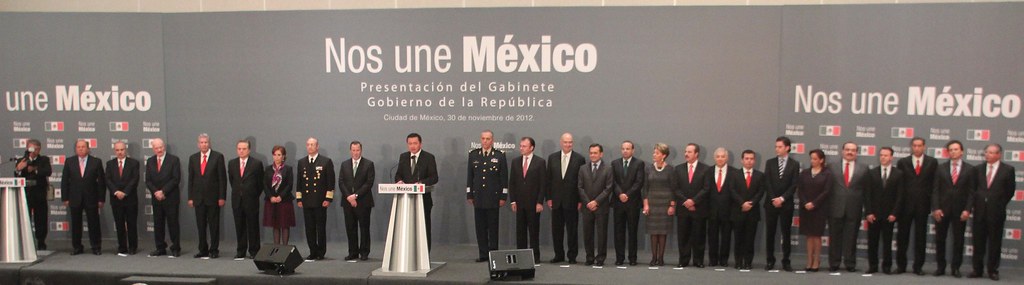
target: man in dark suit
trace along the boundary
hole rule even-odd
[[[320,156],[318,152],[319,148],[318,139],[310,137],[306,142],[307,156],[302,158],[297,162],[295,196],[298,206],[302,208],[305,225],[305,232],[310,252],[306,259],[308,261],[320,260],[324,259],[326,251],[326,229],[327,210],[334,197],[335,179],[334,166],[332,160],[325,156]]]
[[[645,162],[633,156],[634,152],[634,142],[626,140],[622,143],[621,148],[622,158],[614,160],[611,165],[615,184],[611,205],[613,209],[614,225],[614,240],[616,255],[615,265],[622,265],[627,256],[626,250],[628,246],[629,265],[633,266],[637,264],[638,229],[640,213],[642,209],[642,197],[641,192],[645,179]]]
[[[348,255],[343,259],[348,260],[360,259],[364,261],[368,259],[368,255],[370,251],[370,233],[371,211],[374,206],[374,200],[372,190],[375,180],[375,169],[373,161],[362,157],[362,143],[354,140],[350,145],[351,158],[341,163],[338,182],[338,187],[345,200],[341,204],[344,211],[346,234],[348,241]]]
[[[40,155],[41,147],[41,141],[34,139],[29,139],[26,144],[26,148],[25,155],[17,162],[15,170],[15,177],[25,178],[27,185],[25,189],[29,211],[32,217],[34,228],[34,236],[36,240],[36,249],[46,251],[47,247],[45,242],[49,227],[48,220],[49,210],[47,198],[49,187],[48,177],[52,174],[51,160],[48,156]]]
[[[969,276],[974,278],[981,277],[986,263],[988,277],[993,280],[999,280],[999,268],[1006,215],[1006,207],[1013,196],[1016,188],[1014,167],[1001,162],[1003,150],[1000,144],[989,144],[985,150],[986,163],[976,171],[977,190],[968,207],[973,209],[972,238],[974,247],[973,262],[974,272]]]
[[[907,253],[910,248],[910,237],[913,232],[913,248],[914,258],[911,270],[917,275],[924,275],[922,269],[925,259],[928,222],[931,210],[930,204],[938,161],[934,158],[925,154],[926,147],[924,138],[916,137],[911,140],[910,144],[912,155],[898,160],[897,167],[904,175],[906,197],[915,197],[911,199],[904,199],[897,215],[897,229],[896,274],[906,273],[907,259]]]
[[[516,241],[518,250],[530,248],[534,251],[534,261],[540,260],[539,241],[539,218],[543,208],[542,204],[545,198],[547,183],[546,177],[547,173],[545,161],[540,157],[533,154],[535,147],[535,140],[530,137],[524,137],[520,140],[519,149],[522,156],[515,158],[512,162],[509,183],[509,199],[511,207],[516,217]]]
[[[843,145],[841,161],[830,165],[833,172],[835,182],[829,200],[830,210],[828,224],[830,242],[828,255],[830,268],[830,272],[838,272],[841,264],[845,265],[847,271],[856,273],[856,245],[863,212],[863,197],[867,181],[863,178],[867,176],[868,169],[867,165],[856,161],[859,149],[855,143],[847,142]]]
[[[90,147],[88,141],[78,140],[75,145],[75,155],[73,159],[67,161],[63,169],[61,182],[62,198],[64,205],[69,208],[71,224],[73,251],[70,255],[77,255],[84,252],[82,241],[82,213],[86,214],[89,226],[89,237],[92,253],[96,255],[101,255],[101,229],[99,213],[105,201],[105,181],[102,163],[98,158],[90,155]]]
[[[776,262],[775,253],[776,246],[781,243],[782,257],[782,268],[786,271],[792,271],[790,256],[791,252],[791,241],[792,223],[794,211],[794,195],[796,187],[796,181],[800,172],[800,163],[790,155],[792,144],[788,137],[782,136],[775,139],[775,150],[776,156],[765,162],[765,173],[767,181],[770,186],[765,196],[764,206],[766,226],[766,270],[773,270]],[[780,233],[777,240],[776,230]]]
[[[769,187],[768,183],[763,173],[754,169],[756,162],[756,153],[750,149],[742,151],[741,158],[743,166],[740,173],[744,181],[739,186],[734,188],[733,197],[734,204],[731,213],[735,231],[735,269],[748,270],[752,269],[752,261],[754,253],[754,243],[757,229],[761,214],[756,206]]]
[[[222,154],[210,149],[210,137],[204,133],[198,136],[197,144],[200,151],[190,156],[188,170],[189,191],[188,205],[195,209],[198,232],[198,252],[193,258],[219,258],[220,209],[224,206],[226,199],[226,189],[227,185],[225,160]],[[209,240],[206,238],[209,232]]]
[[[740,207],[734,200],[734,193],[740,190],[739,188],[744,181],[739,170],[727,165],[729,158],[728,151],[724,148],[718,147],[714,153],[715,166],[710,169],[711,173],[707,174],[706,185],[709,210],[707,231],[709,255],[709,266],[716,266],[727,267],[730,249],[733,224],[731,216],[733,207]]]
[[[232,189],[231,198],[237,243],[235,260],[243,259],[247,256],[252,260],[260,248],[260,217],[259,213],[260,199],[263,189],[264,167],[261,161],[250,156],[250,142],[246,140],[241,140],[236,143],[236,150],[238,157],[228,162],[228,179]],[[248,249],[248,255],[245,254]]]
[[[867,274],[877,273],[879,267],[878,252],[880,246],[883,253],[882,262],[882,271],[886,274],[890,274],[892,265],[892,243],[893,227],[900,209],[905,192],[904,174],[892,164],[893,149],[889,147],[883,147],[879,152],[879,166],[870,170],[867,177],[867,186],[865,190],[865,202],[866,220],[868,224],[868,256],[869,268]]]
[[[573,136],[569,133],[564,133],[560,138],[560,144],[561,150],[548,156],[547,176],[549,183],[546,190],[550,192],[546,195],[548,205],[552,212],[552,233],[555,256],[550,263],[557,263],[567,260],[571,264],[575,264],[578,253],[578,234],[579,214],[582,204],[579,199],[578,190],[578,182],[579,168],[587,163],[583,156],[572,149],[574,143]]]
[[[694,267],[704,268],[704,260],[707,220],[708,214],[706,181],[710,167],[706,164],[699,162],[700,148],[696,143],[689,143],[684,150],[685,163],[678,165],[675,169],[679,183],[679,187],[674,194],[677,205],[683,205],[682,209],[676,211],[677,232],[679,253],[680,258],[678,267],[687,267],[692,259]]]
[[[474,208],[474,217],[478,247],[478,255],[477,262],[487,262],[489,251],[498,249],[499,217],[499,208],[505,206],[508,189],[508,168],[505,155],[502,151],[493,149],[493,132],[486,130],[481,133],[481,148],[470,151],[468,155],[467,174],[467,203]]]
[[[146,186],[152,197],[151,203],[153,207],[154,233],[156,249],[148,255],[152,257],[167,255],[167,243],[165,239],[165,231],[169,233],[171,244],[169,257],[174,258],[180,256],[180,243],[179,208],[180,198],[179,190],[180,176],[180,162],[178,157],[166,153],[166,144],[161,138],[151,140],[150,146],[155,154],[148,159],[146,164],[145,179]]]
[[[968,203],[973,197],[977,184],[974,180],[976,175],[974,167],[962,160],[963,150],[963,144],[955,139],[945,145],[951,159],[940,165],[936,173],[935,189],[932,195],[932,215],[935,222],[935,244],[937,269],[933,275],[940,276],[945,275],[947,239],[951,226],[953,233],[953,248],[951,270],[951,274],[956,277],[961,277],[959,268],[962,263],[966,225],[971,209]]]
[[[585,202],[585,208],[582,212],[584,246],[586,254],[586,265],[603,266],[607,253],[607,232],[609,205],[615,184],[611,168],[603,160],[603,146],[595,143],[589,146],[589,163],[579,168],[578,190],[580,201]]]
[[[110,203],[115,222],[118,244],[118,256],[133,255],[137,253],[138,245],[138,235],[137,231],[138,217],[138,199],[137,190],[140,178],[140,164],[137,160],[127,157],[127,143],[118,141],[114,146],[115,159],[108,161],[105,169],[106,186],[110,193]]]
[[[395,182],[401,184],[406,183],[423,184],[430,187],[438,183],[439,179],[435,157],[430,153],[422,150],[422,137],[416,133],[412,133],[407,136],[406,140],[408,151],[400,155],[398,169],[395,175]],[[423,200],[428,249],[431,248],[432,241],[431,234],[431,222],[432,194],[430,192],[422,194]]]

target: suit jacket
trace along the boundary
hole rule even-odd
[[[588,163],[577,169],[579,175],[578,186],[579,199],[584,205],[592,201],[596,201],[601,208],[606,208],[610,200],[615,185],[612,170],[602,159],[596,170],[592,170],[591,163]]]
[[[488,155],[484,156],[482,149],[474,149],[468,153],[467,176],[467,199],[474,199],[474,208],[484,208],[491,209],[500,207],[500,200],[505,200],[508,192],[508,167],[505,154],[498,149],[492,149]]]
[[[834,185],[831,192],[830,198],[830,212],[829,217],[834,218],[845,218],[861,219],[863,215],[864,200],[863,198],[868,181],[864,179],[867,175],[869,169],[866,163],[855,161],[853,168],[853,176],[850,177],[850,182],[849,187],[845,184],[844,171],[845,166],[842,160],[830,164],[830,169],[832,170]]]
[[[207,158],[207,164],[205,172],[201,171],[202,154],[198,152],[190,156],[188,170],[188,192],[189,194],[188,199],[196,205],[218,206],[218,200],[226,200],[227,196],[227,182],[225,161],[222,154],[211,149]]]
[[[645,162],[633,156],[627,169],[623,170],[623,158],[615,159],[611,164],[615,186],[613,189],[613,194],[611,198],[613,207],[638,206],[642,206],[642,191],[645,181]],[[629,198],[628,203],[622,203],[618,196],[625,193]]]
[[[870,169],[867,177],[868,181],[865,193],[865,209],[867,213],[875,215],[877,219],[886,219],[890,215],[899,215],[904,199],[908,199],[905,188],[906,184],[904,180],[906,176],[897,166],[891,164],[887,178],[884,182],[880,166]]]
[[[705,180],[705,185],[709,215],[709,218],[721,220],[731,220],[731,215],[734,207],[739,207],[740,205],[735,204],[734,195],[745,183],[740,170],[726,165],[725,177],[722,178],[722,187],[719,191],[715,175],[716,169],[713,165],[706,172]],[[684,206],[683,210],[687,211]],[[681,166],[686,167],[686,165]]]
[[[36,170],[32,172],[24,171],[19,172],[15,170],[15,177],[21,177],[26,179],[26,184],[32,183],[30,181],[34,181],[36,185],[25,187],[26,195],[29,201],[33,201],[45,200],[48,192],[49,184],[48,178],[52,173],[51,159],[47,156],[41,155],[28,163],[28,166],[32,166],[36,168]]]
[[[69,207],[75,207],[98,208],[98,202],[105,202],[105,183],[104,172],[101,160],[93,156],[88,156],[86,160],[85,171],[84,176],[82,175],[78,157],[72,154],[72,159],[67,160],[62,172],[61,189],[61,197],[63,201],[70,202]]]
[[[402,181],[405,183],[420,183],[428,186],[432,186],[438,183],[439,179],[435,157],[430,153],[422,149],[416,161],[416,167],[414,171],[411,167],[411,152],[401,153],[399,161],[398,169],[395,175],[395,181]],[[430,197],[431,193],[427,192],[424,196]]]
[[[930,205],[932,200],[931,196],[934,188],[935,175],[938,163],[934,157],[923,155],[920,174],[916,173],[914,168],[913,155],[910,155],[901,159],[897,162],[897,166],[904,174],[906,197],[913,197],[913,199],[904,199],[900,210],[903,212],[896,215],[926,215],[930,213],[932,209]]]
[[[800,163],[794,159],[793,155],[789,155],[786,161],[786,166],[780,179],[779,172],[778,157],[771,158],[765,162],[765,174],[767,182],[769,186],[765,195],[764,206],[767,210],[776,208],[772,204],[772,199],[782,197],[784,201],[780,210],[789,211],[793,210],[794,199],[793,199],[796,187],[796,182],[799,176],[800,170]]]
[[[987,182],[988,172],[988,164],[984,163],[978,166],[976,180],[978,184],[975,195],[969,204],[973,205],[974,215],[975,219],[982,218],[991,221],[1005,221],[1006,217],[1006,208],[1014,194],[1016,185],[1015,178],[1015,168],[1003,162],[1000,162],[992,181],[990,188]]]
[[[941,164],[937,169],[935,176],[934,188],[931,201],[932,211],[937,210],[942,210],[944,215],[948,218],[958,219],[963,210],[972,211],[968,202],[972,199],[978,186],[974,179],[976,179],[976,168],[962,160],[961,161],[956,185],[952,181],[952,168],[951,161],[947,161]]]
[[[290,202],[294,199],[294,195],[292,193],[294,182],[293,180],[292,167],[286,164],[282,166],[281,173],[282,178],[280,183],[276,187],[273,183],[273,177],[275,174],[273,167],[274,167],[273,162],[264,169],[263,187],[266,199],[277,196],[281,197],[283,202]]]
[[[339,204],[350,209],[351,205],[347,200],[348,195],[356,194],[357,208],[370,208],[374,207],[374,198],[371,190],[375,183],[375,167],[373,161],[361,156],[358,167],[353,174],[353,162],[351,158],[341,163],[338,182],[338,187],[344,200]]]
[[[698,162],[694,169],[694,173],[692,183],[689,179],[689,171],[687,163],[683,163],[674,167],[678,183],[678,188],[674,191],[674,195],[677,202],[677,213],[681,216],[686,217],[690,216],[701,217],[708,217],[709,207],[706,201],[708,189],[706,180],[710,167],[706,164]],[[692,212],[682,206],[682,203],[689,199],[694,199],[696,210]],[[713,174],[710,179],[714,179]]]
[[[105,173],[105,184],[110,194],[110,204],[113,206],[128,205],[134,205],[138,203],[138,199],[137,190],[140,178],[140,163],[136,160],[126,156],[123,167],[123,174],[118,168],[118,158],[111,159],[107,163]],[[118,191],[123,191],[126,195],[123,200],[120,200],[113,194]]]
[[[522,174],[523,172],[523,157],[519,156],[512,161],[511,168],[511,173],[509,181],[509,200],[523,207],[532,207],[536,204],[545,201],[545,196],[548,191],[546,188],[548,184],[546,177],[548,173],[544,159],[534,154],[529,164],[525,178]]]
[[[151,156],[147,161],[146,166],[145,179],[146,187],[154,197],[151,201],[154,205],[158,205],[162,203],[171,204],[176,204],[180,202],[179,186],[181,177],[180,170],[180,161],[178,157],[166,153],[163,163],[157,172],[157,156]],[[156,191],[163,191],[165,198],[164,202],[158,201],[155,197]]]
[[[556,209],[563,207],[576,208],[578,203],[580,203],[578,191],[579,172],[578,169],[587,163],[587,159],[580,154],[574,151],[570,153],[568,165],[563,179],[561,172],[561,158],[562,152],[560,150],[549,155],[547,163],[547,177],[549,181],[546,198],[552,202],[552,208]]]
[[[319,153],[313,163],[309,163],[310,157],[306,156],[298,160],[296,171],[296,178],[295,197],[297,202],[302,202],[304,207],[314,208],[321,207],[324,201],[333,202],[335,185],[336,181],[333,163],[331,159]]]
[[[246,162],[244,176],[240,176],[240,158],[235,158],[229,161],[227,170],[228,174],[228,179],[232,187],[231,199],[233,207],[238,207],[244,204],[258,207],[260,195],[264,192],[263,188],[264,184],[264,167],[262,161],[250,156]]]
[[[758,203],[771,186],[765,174],[756,170],[752,170],[751,175],[751,181],[749,187],[747,187],[745,170],[739,168],[739,184],[732,193],[734,205],[732,208],[731,215],[732,220],[737,221],[749,220],[760,221],[760,209],[757,207]],[[752,208],[746,212],[742,212],[742,204],[746,202],[752,202]],[[787,168],[792,165],[787,162]]]

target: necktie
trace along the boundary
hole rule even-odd
[[[628,170],[629,160],[624,160],[623,172],[623,176],[626,176],[628,174]]]
[[[207,155],[205,154],[202,155],[201,166],[201,175],[205,175],[205,169],[207,165]]]
[[[79,165],[80,169],[80,174],[83,178],[84,176],[84,175],[86,164],[86,158],[81,158],[79,159],[80,161]]]
[[[719,168],[718,176],[716,180],[717,188],[718,192],[721,192],[722,188],[723,172],[723,168]]]
[[[915,160],[915,174],[920,175],[921,169],[921,165],[920,160]]]
[[[523,174],[522,174],[524,178],[526,177],[529,163],[529,156],[524,156],[523,159]]]
[[[957,184],[959,173],[958,168],[958,164],[955,163],[953,167],[952,174],[952,182],[955,186]]]
[[[314,162],[316,160],[312,157],[309,157],[309,163],[311,166]]]
[[[888,168],[887,167],[883,167],[882,170],[882,178],[883,190],[886,186],[887,178],[888,177],[887,173]]]
[[[417,162],[417,157],[414,155],[413,154],[410,158],[411,166],[411,173],[415,173],[416,166]]]
[[[123,160],[119,160],[118,164],[119,170],[119,176],[123,176]]]
[[[157,161],[157,172],[161,172],[160,171],[162,164],[162,160],[163,160],[162,158],[158,158]]]
[[[690,164],[689,166],[688,175],[688,183],[692,183],[694,172],[694,164]]]
[[[987,187],[990,188],[993,180],[994,172],[994,168],[993,164],[989,164],[988,168],[987,183]]]
[[[568,162],[569,158],[568,154],[563,154],[561,164],[561,175],[564,180],[567,170],[568,166]]]
[[[240,177],[244,177],[244,173],[245,165],[246,162],[243,160],[244,161],[240,161]]]
[[[779,158],[779,171],[778,176],[779,174],[779,179],[781,179],[783,178],[783,174],[785,170],[786,163],[786,159],[784,158]]]
[[[595,163],[592,163],[592,172],[596,172],[597,166],[599,164]]]
[[[844,171],[844,177],[845,185],[848,189],[850,182],[850,163],[846,161]]]
[[[749,188],[751,183],[751,175],[750,171],[747,171],[746,174],[746,184],[747,188]]]
[[[353,177],[355,177],[358,167],[358,160],[354,161],[353,162]]]

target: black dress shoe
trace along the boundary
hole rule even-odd
[[[194,258],[198,258],[209,257],[209,254],[207,253],[201,252],[194,255]]]
[[[903,268],[897,268],[894,273],[895,274],[902,274],[906,272],[907,271]]]
[[[706,265],[710,267],[714,267],[718,266],[718,262],[716,261],[708,261],[710,262]]]
[[[41,243],[37,245],[37,250],[47,250],[47,247],[45,243]]]
[[[572,264],[577,264],[577,261],[574,259],[569,259],[567,263]]]
[[[589,260],[585,262],[586,267],[587,266],[590,266],[594,264],[594,261]]]
[[[489,260],[486,258],[479,258],[474,261],[478,263],[482,262],[486,262]],[[347,260],[350,260],[348,259],[347,258],[346,256],[346,259]],[[352,258],[355,259],[355,257]]]
[[[134,255],[138,253],[137,249],[131,249],[129,250],[128,250],[127,254],[130,255]]]
[[[304,259],[308,261],[316,260],[318,256],[311,254],[309,255]]]
[[[604,262],[602,261],[598,261],[594,263],[594,266],[602,267],[604,266]]]
[[[354,260],[358,258],[357,255],[352,254],[354,255],[349,255],[344,257],[343,260],[347,261]],[[477,260],[476,258],[476,262],[483,262],[480,260],[486,260],[482,258],[478,258]]]
[[[615,263],[613,263],[617,266],[620,266],[624,264],[624,262],[622,261],[615,261]]]
[[[831,273],[835,273],[839,271],[839,267],[837,266],[833,266],[829,268],[829,272]]]
[[[243,259],[245,258],[245,254],[243,253],[237,253],[234,257],[234,259]]]
[[[694,267],[699,268],[703,268],[706,266],[702,263],[696,263],[695,262]]]
[[[769,271],[773,270],[775,265],[774,262],[768,262],[765,267],[765,271]]]
[[[359,259],[362,261],[364,261],[368,260],[368,255],[361,255]]]
[[[209,255],[210,258],[213,259],[219,258],[219,253],[217,252],[211,252]]]
[[[925,275],[926,274],[922,271],[924,270],[919,269],[915,269],[913,273],[916,275],[921,276]]]
[[[978,278],[982,277],[982,274],[980,272],[976,271],[974,271],[967,277],[970,278]]]
[[[561,258],[557,257],[552,259],[551,258],[550,263],[558,263],[566,261],[563,259],[565,258]]]
[[[316,260],[324,260],[325,258],[325,256],[324,255],[320,255],[316,257]]]
[[[181,256],[181,251],[179,250],[171,250],[170,255],[170,257],[176,258]]]
[[[148,256],[151,257],[162,256],[167,254],[168,253],[164,250],[155,250],[151,252],[150,252]]]
[[[892,274],[892,270],[889,268],[883,268],[882,272],[887,275],[891,275]]]
[[[83,253],[85,251],[82,249],[75,249],[69,254],[72,255],[78,255]]]
[[[857,269],[854,267],[847,267],[846,269],[847,271],[852,273],[853,272],[857,272]]]
[[[1000,280],[999,275],[998,273],[989,273],[989,278],[994,281],[998,281]]]
[[[631,266],[635,266],[637,265],[637,261],[633,260],[632,260],[627,263]]]
[[[95,255],[101,255],[101,250],[99,249],[93,249],[92,252]]]
[[[783,270],[788,272],[792,272],[793,270],[793,269],[790,264],[783,264]]]
[[[877,273],[878,271],[877,269],[873,268],[869,268],[866,272],[865,270],[865,274],[870,274]]]
[[[933,273],[933,276],[937,277],[945,275],[945,271],[941,269],[937,270]]]
[[[951,275],[957,278],[961,278],[962,276],[961,272],[957,269],[953,269],[952,271],[951,269]]]

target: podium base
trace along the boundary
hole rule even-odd
[[[402,277],[427,277],[431,273],[436,271],[442,267],[446,265],[446,262],[431,262],[429,270],[424,270],[408,272],[386,271],[388,272],[383,271],[383,268],[378,268],[372,272],[372,276]]]

